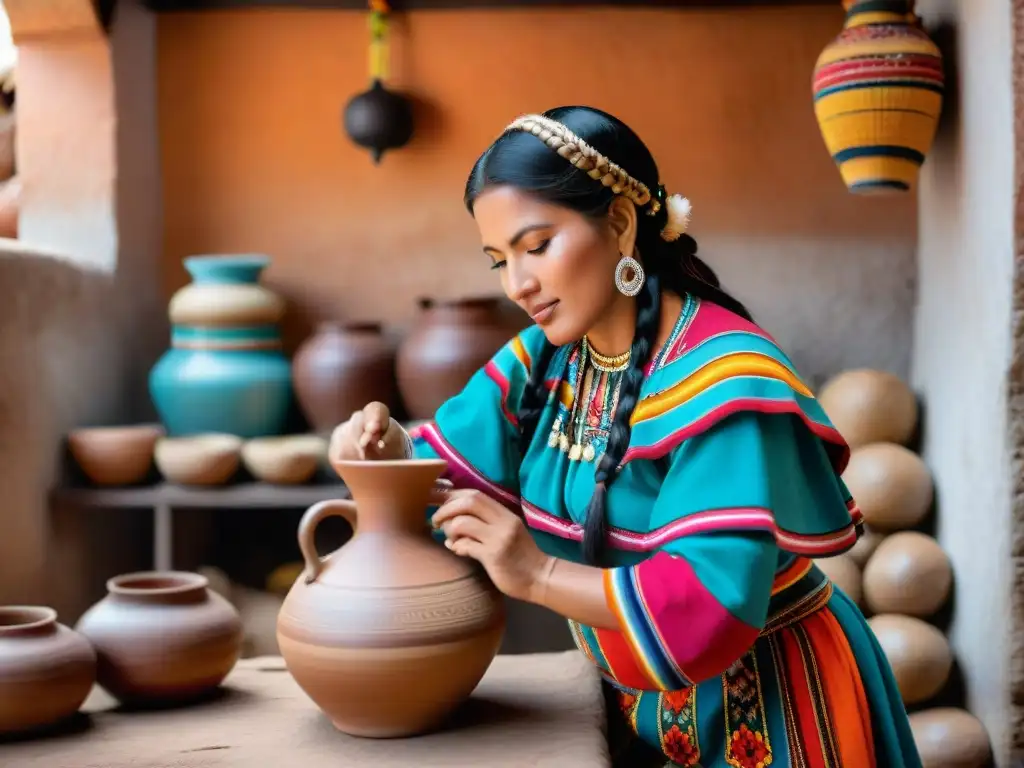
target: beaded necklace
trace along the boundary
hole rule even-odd
[[[548,445],[568,454],[570,461],[591,462],[603,454],[617,406],[622,382],[630,365],[631,355],[629,351],[613,357],[605,356],[594,350],[585,335],[570,353],[566,378],[572,389],[571,405],[562,403],[550,431]],[[698,302],[687,294],[680,315],[669,338],[656,355],[651,370],[657,369],[663,363],[665,355],[688,328],[696,312]]]
[[[630,364],[630,351],[614,357],[603,356],[590,346],[588,339],[585,335],[574,352],[575,361],[570,361],[569,380],[573,382],[574,398],[567,422],[567,431],[562,431],[563,420],[561,415],[556,419],[549,437],[549,446],[557,445],[563,452],[567,452],[570,460],[591,462],[596,458],[600,445],[606,441],[617,402],[622,379]]]

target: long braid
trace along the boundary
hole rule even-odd
[[[636,331],[630,353],[630,366],[624,374],[620,387],[615,415],[611,425],[606,449],[595,471],[595,489],[587,509],[583,540],[584,558],[587,564],[600,565],[605,543],[606,533],[605,501],[608,489],[617,477],[617,469],[628,447],[631,434],[631,417],[638,400],[646,366],[656,344],[660,326],[661,294],[660,282],[657,275],[650,275],[646,280],[644,289],[637,297]]]
[[[519,426],[519,441],[520,455],[525,456],[534,435],[541,415],[547,402],[549,393],[546,383],[546,374],[556,349],[552,344],[545,342],[543,347],[533,364],[528,382],[523,393],[517,415]]]

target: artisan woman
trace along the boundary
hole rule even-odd
[[[372,403],[336,430],[331,451],[344,458],[442,457],[454,488],[431,518],[453,553],[478,560],[504,594],[549,608],[567,618],[576,643],[614,689],[626,720],[641,738],[681,766],[901,768],[921,765],[891,668],[859,610],[810,560],[850,549],[860,531],[861,515],[840,477],[850,451],[784,353],[696,255],[686,199],[666,193],[650,150],[624,123],[595,108],[566,107],[516,119],[475,163],[464,199],[479,228],[485,252],[507,295],[529,314],[534,324],[510,341],[429,423],[407,434],[380,403]]]

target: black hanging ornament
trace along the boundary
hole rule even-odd
[[[411,139],[413,132],[413,120],[411,104],[408,99],[384,85],[388,57],[387,42],[389,6],[385,0],[370,0],[371,13],[370,18],[371,37],[370,58],[371,88],[351,98],[344,110],[344,125],[346,132],[353,142],[370,150],[374,163],[379,163],[385,151],[402,147]]]

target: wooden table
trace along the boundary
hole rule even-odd
[[[606,739],[606,719],[600,681],[594,667],[577,650],[558,653],[498,656],[472,697],[445,729],[420,737],[389,740],[358,739],[338,732],[296,685],[278,656],[242,660],[225,683],[224,694],[212,701],[185,708],[153,712],[120,711],[100,688],[94,690],[76,723],[60,732],[28,741],[0,744],[0,765],[7,768],[335,768],[421,766],[441,768],[606,768],[611,765]],[[381,696],[402,696],[400,691],[381,691]]]

